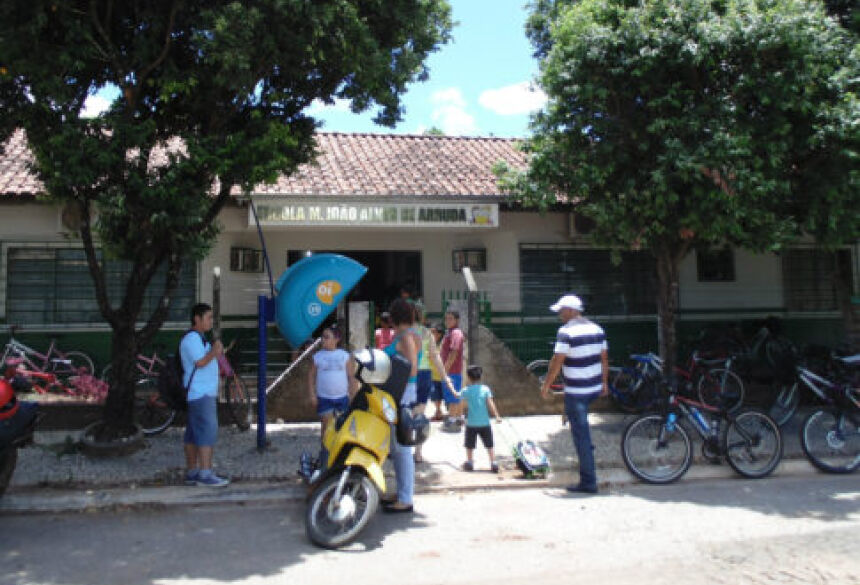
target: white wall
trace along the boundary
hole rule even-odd
[[[772,254],[755,254],[737,248],[734,252],[735,266],[735,282],[699,282],[697,272],[697,260],[695,251],[691,252],[683,261],[680,268],[680,308],[684,310],[707,309],[735,309],[775,308],[783,306],[782,271],[780,258]]]
[[[474,273],[480,289],[491,290],[494,311],[519,311],[520,299],[519,268],[519,244],[523,242],[536,243],[567,243],[567,214],[540,214],[501,212],[498,229],[439,228],[405,229],[292,227],[288,228],[264,227],[264,234],[276,281],[285,267],[287,250],[322,249],[337,250],[421,251],[422,259],[424,300],[430,312],[440,312],[442,290],[465,290],[465,284],[461,275],[452,270],[452,253],[455,249],[478,247],[487,249],[487,271]],[[219,218],[224,229],[211,254],[202,264],[201,297],[204,301],[211,299],[212,268],[217,265],[222,269],[222,309],[225,314],[256,314],[256,295],[268,293],[268,281],[265,274],[245,274],[229,271],[229,249],[235,246],[260,247],[255,227],[249,226],[247,209],[229,208]]]

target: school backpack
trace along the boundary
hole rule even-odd
[[[525,478],[530,479],[544,478],[548,475],[550,468],[549,460],[544,450],[533,441],[526,439],[518,442],[513,449],[513,455],[517,466],[523,474]]]
[[[168,357],[158,376],[158,391],[161,397],[170,408],[183,411],[187,409],[188,404],[187,399],[187,393],[196,370],[196,365],[192,373],[188,386],[183,384],[184,371],[182,364],[180,347],[178,345],[176,353]],[[186,335],[192,331],[188,331],[182,337],[180,341],[180,346]],[[201,340],[205,342],[201,333]]]

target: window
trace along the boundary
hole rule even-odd
[[[589,314],[618,315],[651,314],[656,313],[656,273],[653,259],[646,252],[630,252],[622,253],[621,263],[617,266],[612,264],[609,250],[582,249],[564,245],[544,244],[521,244],[520,252],[521,295],[524,314],[547,316],[549,308],[562,294],[573,293],[581,297]]]
[[[486,271],[487,264],[486,255],[486,249],[481,248],[479,249],[466,249],[454,250],[452,253],[452,268],[454,272],[461,272],[463,268],[467,266],[474,272],[482,272]]]
[[[721,249],[700,249],[696,251],[697,259],[697,273],[699,282],[731,282],[735,281],[735,270],[733,250],[727,246]]]
[[[809,249],[789,249],[782,254],[783,278],[786,309],[793,311],[832,311],[838,309],[838,300],[834,276],[838,266],[846,282],[853,283],[851,271],[851,256],[849,250],[841,250],[835,253],[811,248]]]
[[[10,246],[7,250],[6,291],[6,321],[12,323],[39,325],[78,323],[100,323],[104,321],[97,304],[94,287],[83,248],[19,247]],[[181,272],[179,286],[173,295],[168,321],[186,321],[196,297],[196,262],[185,261]],[[129,262],[108,260],[104,265],[108,294],[113,306],[117,306],[122,297],[131,266]],[[145,318],[157,307],[165,281],[166,267],[162,267],[153,278],[145,295],[140,318]]]

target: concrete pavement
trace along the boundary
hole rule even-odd
[[[75,434],[55,431],[37,433],[36,444],[19,452],[19,462],[9,490],[0,501],[0,514],[60,512],[174,506],[193,506],[221,503],[263,502],[304,498],[306,489],[297,476],[298,460],[302,450],[315,452],[319,446],[318,424],[269,424],[270,449],[260,454],[256,449],[256,431],[241,433],[233,427],[222,427],[215,455],[216,472],[234,479],[230,487],[219,489],[183,486],[182,428],[173,428],[158,436],[146,439],[147,447],[130,456],[108,459],[94,459],[78,453],[74,448]],[[500,425],[494,424],[497,457],[503,467],[499,474],[490,473],[486,453],[479,441],[475,456],[476,471],[470,473],[459,470],[465,456],[462,433],[442,432],[440,423],[434,423],[431,437],[424,446],[424,462],[416,465],[416,493],[565,485],[576,480],[577,463],[568,426],[562,427],[559,415],[508,418]],[[590,415],[599,480],[604,489],[637,480],[628,473],[621,459],[619,440],[624,427],[634,417],[608,413],[597,413]],[[546,480],[525,480],[515,467],[510,448],[520,438],[534,439],[548,452],[553,471]],[[785,447],[783,461],[774,473],[778,475],[816,473],[799,449],[798,430],[800,414],[782,430]],[[698,441],[695,446],[696,460],[683,480],[736,477],[730,466],[702,462]],[[393,489],[394,479],[390,464],[385,466],[389,490]]]

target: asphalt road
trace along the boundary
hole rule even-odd
[[[688,481],[669,486],[630,485],[596,497],[570,496],[560,489],[529,489],[418,496],[415,515],[377,516],[356,544],[344,551],[323,551],[310,545],[304,535],[302,503],[256,506],[227,505],[184,509],[174,508],[86,514],[7,516],[0,518],[0,585],[49,584],[62,585],[211,583],[410,584],[521,584],[660,584],[737,583],[860,584],[860,476],[819,475],[751,480]]]

